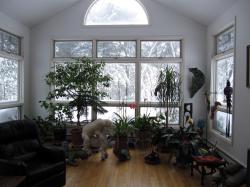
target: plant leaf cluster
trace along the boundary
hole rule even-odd
[[[105,64],[103,61],[99,63],[94,62],[94,60],[84,57],[82,58],[77,58],[73,59],[73,61],[62,64],[59,63],[54,66],[54,71],[49,72],[46,76],[46,83],[53,88],[48,94],[45,101],[41,101],[41,106],[47,109],[54,117],[55,111],[59,116],[57,121],[63,120],[60,117],[72,119],[72,114],[75,110],[77,113],[77,124],[80,125],[80,118],[82,115],[87,116],[88,112],[88,106],[92,106],[95,111],[103,113],[107,111],[101,106],[105,103],[101,101],[101,98],[106,97],[107,93],[103,91],[103,87],[109,87],[110,82],[111,78],[109,75],[105,75],[103,71]],[[61,99],[65,99],[69,101],[64,103],[55,101]]]
[[[169,107],[173,106],[175,104],[179,103],[181,99],[181,78],[179,72],[176,71],[173,67],[169,66],[168,65],[165,69],[161,70],[158,78],[157,85],[155,89],[154,94],[161,103],[162,106],[166,107],[166,113],[165,111],[166,120],[166,124],[168,127],[168,121]]]
[[[116,117],[113,123],[114,125],[114,135],[117,137],[125,137],[129,135],[129,134],[134,132],[137,129],[131,124],[133,123],[133,119],[130,118],[126,116],[119,115],[118,113],[113,113],[117,116]]]

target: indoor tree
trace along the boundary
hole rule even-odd
[[[85,57],[82,58],[74,58],[71,62],[55,64],[54,71],[49,72],[46,76],[46,83],[52,88],[47,97],[45,101],[41,101],[41,105],[54,115],[59,112],[62,107],[65,112],[64,115],[70,119],[73,117],[72,113],[76,111],[77,115],[77,125],[80,126],[80,117],[84,115],[87,119],[88,110],[88,106],[92,106],[95,111],[103,113],[107,111],[102,107],[104,103],[100,100],[108,94],[103,91],[105,87],[109,87],[109,83],[111,79],[110,76],[104,74],[103,71],[105,64],[104,62],[97,63],[93,60]],[[64,100],[69,101],[63,103],[57,102],[59,100]]]
[[[167,66],[167,67],[160,71],[160,73],[158,77],[157,85],[155,89],[154,94],[161,103],[162,107],[166,107],[165,115],[166,119],[166,127],[168,127],[168,121],[170,112],[170,108],[179,103],[181,99],[181,80],[179,72],[174,69],[173,67],[169,66]]]

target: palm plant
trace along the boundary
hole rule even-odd
[[[170,110],[170,106],[171,107],[179,103],[181,99],[181,81],[180,74],[172,67],[168,66],[163,70],[161,70],[159,75],[157,85],[154,93],[157,98],[161,103],[162,106],[167,108],[166,109],[165,113],[166,119],[166,127],[168,127],[168,122]]]
[[[114,135],[116,139],[113,149],[113,153],[117,156],[119,160],[123,161],[124,160],[129,160],[130,158],[129,148],[127,143],[129,134],[134,132],[135,129],[133,125],[132,124],[133,119],[128,118],[127,116],[123,115],[122,116],[116,113],[114,114],[118,117],[114,120],[113,125],[114,123]]]
[[[126,137],[131,133],[135,131],[135,127],[132,125],[133,119],[130,119],[130,118],[126,116],[122,116],[117,113],[114,114],[118,117],[114,120],[113,125],[114,123],[114,135],[117,137]]]

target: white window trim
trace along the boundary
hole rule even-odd
[[[141,1],[142,0],[134,0],[137,1],[140,6],[141,6],[145,13],[148,21],[148,24],[129,24],[113,25],[88,25],[86,24],[86,20],[90,10],[93,6],[98,0],[94,0],[88,7],[85,12],[83,21],[82,22],[82,27],[87,28],[101,28],[99,27],[106,28],[124,28],[129,27],[129,28],[133,27],[136,28],[145,27],[143,28],[150,26],[151,24],[151,17],[149,13],[144,5]]]
[[[233,85],[235,85],[235,54],[236,48],[235,50],[236,42],[236,24],[234,23],[228,26],[221,31],[214,35],[214,39],[215,45],[214,44],[215,49],[214,52],[215,54],[211,61],[211,74],[210,93],[212,93],[211,102],[213,105],[216,100],[215,98],[216,96],[216,83],[215,85],[216,77],[216,62],[222,59],[233,57],[234,65],[234,74]],[[217,54],[216,37],[217,36],[225,31],[230,30],[228,29],[233,28],[234,34],[234,48],[221,53]],[[213,124],[215,123],[215,119],[213,120],[209,120],[209,131],[219,139],[226,143],[231,145],[233,144],[234,130],[234,121],[235,105],[234,102],[230,113],[231,115],[232,113],[232,121],[231,126],[232,124],[232,130],[231,135],[230,137],[226,137],[225,134],[224,134],[213,128]],[[217,110],[220,111],[227,113],[225,107],[221,107]],[[235,101],[235,92],[234,90],[232,95],[233,101]]]
[[[20,53],[20,55],[18,55],[10,53],[4,51],[0,51],[0,57],[9,59],[16,60],[18,63],[18,92],[17,99],[16,101],[12,101],[0,102],[0,110],[2,109],[15,108],[15,107],[19,108],[19,116],[20,120],[22,117],[22,113],[24,102],[24,92],[23,94],[24,88],[24,75],[23,71],[24,67],[24,57],[22,53],[23,53],[23,38],[18,36],[14,34],[11,35],[13,35],[19,37],[21,42],[19,47]],[[12,33],[5,31],[6,32],[11,34]]]
[[[172,37],[171,38],[162,36],[163,37],[151,37],[139,39],[129,38],[125,37],[115,38],[110,37],[106,38],[101,38],[90,40],[92,39],[71,39],[67,40],[63,39],[59,39],[51,40],[52,45],[51,60],[50,64],[51,70],[53,70],[54,64],[57,63],[68,61],[71,59],[70,57],[66,58],[54,57],[54,46],[55,48],[54,41],[92,41],[92,57],[91,57],[94,61],[98,63],[102,60],[107,64],[116,63],[128,63],[135,64],[136,79],[135,82],[135,93],[135,101],[103,101],[107,103],[104,107],[112,106],[113,107],[118,107],[123,106],[127,107],[131,104],[137,103],[135,111],[135,116],[139,116],[140,112],[140,107],[157,107],[161,108],[160,102],[140,102],[141,91],[140,86],[141,74],[139,73],[141,70],[141,63],[162,63],[166,64],[171,63],[175,63],[180,65],[180,74],[183,78],[184,68],[184,63],[183,59],[184,55],[184,43],[183,39],[178,36],[176,38]],[[180,41],[181,44],[180,47],[181,48],[180,57],[173,58],[175,57],[141,57],[140,49],[141,45],[141,41]],[[97,57],[97,41],[136,41],[136,57],[111,57],[105,58]],[[182,116],[183,106],[183,99],[177,104],[173,104],[173,107],[179,107],[179,124],[172,124],[175,125],[182,125],[183,120],[181,116]],[[92,119],[96,117],[96,113],[94,115],[92,111]],[[181,90],[185,89],[184,88],[183,82],[181,88]],[[57,102],[68,102],[66,101],[54,101]],[[52,89],[54,88],[49,88]]]

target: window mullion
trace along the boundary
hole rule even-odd
[[[137,40],[137,44],[136,47],[137,45],[136,52],[137,56],[136,57],[136,72],[135,70],[136,75],[134,76],[136,76],[135,89],[135,95],[136,111],[136,116],[139,116],[140,114],[140,105],[139,107],[140,103],[141,87],[141,58],[140,56],[141,52],[140,40]]]

